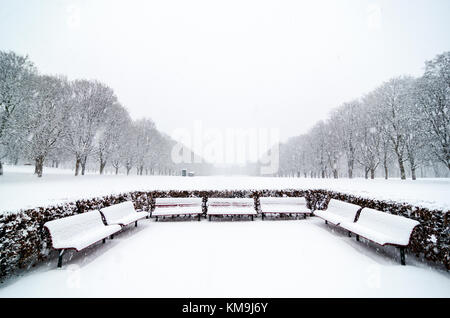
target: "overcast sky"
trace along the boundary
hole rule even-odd
[[[199,118],[205,128],[248,127],[279,128],[282,140],[306,132],[317,120],[326,118],[329,111],[343,102],[359,97],[391,77],[403,74],[420,75],[425,61],[450,48],[450,0],[417,1],[405,0],[377,1],[373,0],[303,1],[264,0],[188,1],[135,1],[87,0],[83,1],[47,0],[0,0],[0,50],[9,50],[28,55],[42,73],[65,74],[71,79],[79,78],[98,79],[114,89],[119,99],[135,119],[146,116],[153,119],[159,129],[169,134],[178,128],[193,128],[192,121]]]

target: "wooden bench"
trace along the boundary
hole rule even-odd
[[[355,222],[344,222],[339,225],[341,227],[356,235],[356,239],[359,241],[360,236],[381,246],[390,245],[398,247],[400,251],[400,256],[401,264],[405,266],[405,252],[406,248],[409,244],[410,238],[414,228],[420,224],[418,221],[401,216],[395,215],[369,208],[363,208],[360,213]]]
[[[121,230],[121,225],[105,225],[103,222],[102,217],[99,211],[95,210],[71,216],[62,218],[44,223],[44,227],[49,231],[53,249],[60,251],[58,261],[58,267],[62,267],[62,259],[63,255],[66,250],[72,249],[78,252],[92,245],[101,240],[105,243],[106,238]]]
[[[307,208],[306,199],[303,197],[260,197],[260,210],[263,221],[266,215],[277,215],[275,214],[284,215],[293,215],[297,216],[302,214],[304,218],[312,213],[311,209]]]
[[[334,225],[339,225],[343,222],[354,222],[356,218],[358,211],[362,209],[360,206],[337,200],[331,199],[328,205],[327,210],[315,210],[314,215],[324,219],[326,224],[329,222]]]
[[[213,216],[219,216],[223,217],[227,216],[232,218],[232,219],[236,216],[249,216],[253,222],[254,216],[257,215],[257,211],[256,211],[253,198],[208,198],[207,205],[207,215],[210,222]]]
[[[127,201],[122,203],[121,203],[100,209],[100,211],[103,216],[105,220],[107,225],[112,225],[116,224],[123,227],[128,225],[134,222],[136,227],[139,220],[145,218],[149,216],[149,212],[137,212],[135,209],[132,201]]]
[[[158,221],[158,218],[172,217],[185,216],[190,216],[197,217],[199,222],[203,213],[203,202],[202,198],[193,198],[183,197],[181,198],[155,198],[155,208],[151,215],[155,217],[155,221]]]

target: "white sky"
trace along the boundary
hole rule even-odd
[[[169,134],[180,128],[193,129],[192,121],[200,119],[204,128],[248,127],[279,128],[282,140],[306,132],[317,120],[326,118],[329,111],[343,102],[359,97],[391,77],[403,74],[419,75],[423,71],[424,61],[450,48],[450,1],[413,1],[409,0],[383,1],[368,0],[304,1],[263,0],[191,1],[128,1],[94,0],[74,1],[0,0],[0,49],[27,54],[43,73],[67,75],[70,79],[79,78],[97,79],[111,86],[135,119],[145,116],[153,119],[159,129]]]

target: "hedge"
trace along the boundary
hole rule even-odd
[[[381,201],[359,197],[352,195],[323,190],[303,190],[287,189],[283,190],[235,190],[213,191],[156,191],[144,192],[140,191],[81,200],[74,202],[54,206],[23,210],[17,213],[8,213],[0,215],[0,280],[21,269],[27,269],[47,259],[56,257],[56,253],[52,253],[49,235],[43,226],[48,221],[81,213],[94,209],[98,209],[128,200],[132,200],[137,211],[151,211],[154,207],[154,198],[163,197],[202,197],[204,202],[210,197],[253,197],[259,210],[259,196],[278,196],[305,197],[309,208],[316,209],[326,209],[328,202],[332,198],[394,214],[408,217],[417,220],[421,223],[413,232],[408,252],[414,254],[418,257],[436,263],[450,270],[450,233],[448,216],[450,211],[431,210],[402,203]]]

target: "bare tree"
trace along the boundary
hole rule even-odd
[[[70,121],[66,144],[68,149],[75,157],[75,176],[77,176],[81,166],[81,174],[84,175],[88,156],[91,154],[94,148],[94,139],[108,111],[117,100],[112,89],[97,81],[77,80],[72,83],[74,93],[73,100],[74,105]]]
[[[64,78],[49,76],[38,76],[35,80],[35,92],[27,112],[22,114],[24,130],[28,133],[25,142],[27,154],[35,163],[35,172],[38,177],[42,177],[44,161],[49,153],[54,150],[66,132],[68,120],[70,112],[70,100],[72,93],[69,83]]]
[[[0,51],[0,176],[3,175],[3,170],[2,159],[7,156],[7,149],[11,149],[11,143],[15,142],[14,137],[19,133],[12,123],[15,122],[14,116],[20,116],[20,114],[26,107],[32,96],[32,79],[36,71],[34,65],[25,57],[18,55],[13,52],[6,52]]]
[[[415,99],[420,110],[424,115],[428,128],[426,132],[427,139],[434,157],[441,162],[450,170],[450,100],[450,52],[445,52],[434,59],[426,62],[426,69],[425,73],[417,82],[415,90]]]

